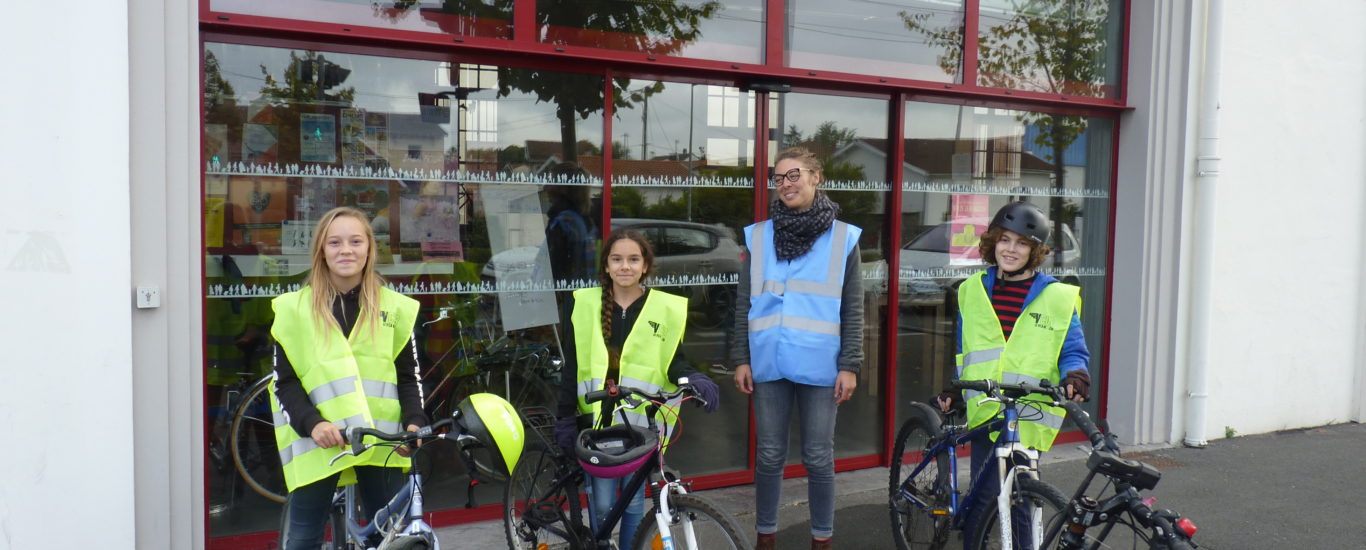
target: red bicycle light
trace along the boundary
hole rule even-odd
[[[1182,531],[1188,538],[1192,538],[1198,530],[1197,526],[1188,518],[1182,518],[1176,523],[1176,527]]]

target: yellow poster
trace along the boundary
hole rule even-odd
[[[210,248],[219,248],[223,246],[225,198],[219,197],[206,197],[205,202],[205,247]]]

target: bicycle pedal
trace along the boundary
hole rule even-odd
[[[935,507],[929,509],[930,515],[939,516],[951,516],[952,514],[951,509],[944,507]]]

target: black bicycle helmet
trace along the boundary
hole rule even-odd
[[[595,477],[604,478],[618,478],[627,476],[640,468],[649,458],[658,445],[658,436],[653,430],[628,424],[618,424],[606,428],[585,430],[580,433],[575,444],[575,454],[585,472]]]
[[[522,453],[525,440],[524,426],[521,418],[511,404],[497,395],[489,393],[477,393],[464,399],[458,405],[461,414],[459,420],[467,433],[475,437],[488,452],[472,458],[475,465],[484,474],[500,480],[508,479]],[[471,452],[474,450],[462,448],[462,452]]]
[[[1044,211],[1036,205],[1022,201],[1007,204],[997,211],[990,226],[998,226],[1004,229],[1012,231],[1041,244],[1047,242],[1051,233],[1051,225]]]

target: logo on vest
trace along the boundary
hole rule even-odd
[[[1053,319],[1049,316],[1036,312],[1032,312],[1028,315],[1034,320],[1034,327],[1051,331],[1059,330],[1054,325]]]
[[[395,323],[387,311],[382,310],[378,312],[381,320],[381,324],[385,327],[390,328],[395,328]]]
[[[665,339],[664,335],[660,333],[660,330],[663,326],[661,322],[655,321],[646,321],[652,329],[652,336],[661,340]]]

